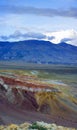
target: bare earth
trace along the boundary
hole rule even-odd
[[[8,76],[1,72],[0,79],[0,124],[9,124],[13,123],[18,124],[22,123],[27,122],[31,123],[37,121],[43,121],[49,123],[55,123],[58,125],[75,128],[77,128],[77,113],[76,109],[72,109],[74,108],[69,106],[71,99],[66,100],[66,102],[62,100],[65,99],[66,99],[66,95],[65,95],[57,89],[55,88],[54,84],[49,85],[39,80],[38,79],[36,76],[32,76],[15,73],[14,74],[12,70],[12,73],[7,73],[9,74]],[[47,90],[47,89],[51,91],[49,92],[44,92],[41,90]],[[73,105],[76,106],[76,102],[77,101],[73,100],[74,101]],[[42,89],[40,90],[42,91],[37,92],[38,88]],[[61,87],[63,87],[62,85]],[[68,103],[69,101],[69,105]]]

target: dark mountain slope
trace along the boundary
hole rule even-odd
[[[76,65],[77,61],[77,47],[69,44],[64,43],[60,43],[56,45],[48,41],[31,40],[25,40],[27,41],[11,42],[0,42],[0,60],[5,60],[3,61],[7,60],[12,61],[12,60],[17,61],[17,60],[19,61],[23,61],[31,63],[31,62],[34,63],[51,63],[58,64],[56,63],[62,64],[66,64],[75,63]]]

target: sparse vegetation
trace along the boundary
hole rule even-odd
[[[38,123],[33,123],[29,128],[29,129],[33,129],[42,130],[46,130],[48,129],[42,126],[37,124]]]
[[[59,126],[58,126],[55,124],[49,124],[42,121],[43,122],[37,122],[39,121],[36,122],[32,124],[27,123],[27,122],[23,124],[18,125],[14,124],[9,124],[11,125],[5,126],[1,125],[0,128],[0,130],[77,130],[74,128],[70,128]]]

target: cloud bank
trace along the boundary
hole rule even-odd
[[[75,45],[77,46],[77,31],[76,31],[72,29],[70,30],[64,30],[53,32],[46,33],[47,36],[54,36],[55,38],[51,40],[54,44],[55,43],[66,42],[70,44]]]
[[[19,32],[21,31],[16,31],[15,33],[8,36],[2,36],[0,37],[4,40],[16,39],[25,38],[23,39],[31,38],[34,39],[32,38],[37,39],[45,39],[46,37],[46,35],[39,33],[30,32],[24,33]]]
[[[42,40],[46,40],[54,43],[57,44],[61,42],[66,42],[70,44],[75,45],[77,46],[77,31],[76,31],[72,29],[73,30],[64,30],[53,32],[48,32],[50,33],[46,32],[42,33],[32,32],[20,33],[22,32],[17,31],[14,33],[8,36],[2,35],[0,36],[0,40],[3,41],[13,41],[26,40],[33,39]]]
[[[23,14],[31,14],[43,16],[52,17],[58,16],[65,17],[70,17],[77,18],[77,8],[70,8],[65,10],[61,9],[57,9],[49,8],[51,9],[47,8],[42,8],[32,7],[20,6],[16,6],[12,5],[14,6],[10,5],[11,6],[7,5],[0,5],[0,13],[6,13],[11,14],[9,13],[14,14],[20,14],[18,15]]]
[[[75,45],[77,45],[77,31],[72,29],[70,30],[64,30],[53,32],[46,33],[47,36],[52,36],[52,35],[56,38],[52,39],[52,42],[57,43],[61,42],[65,42]]]
[[[45,34],[32,32],[21,33],[20,31],[17,31],[12,34],[8,36],[2,35],[0,37],[1,40],[4,41],[16,41],[23,40],[32,39],[43,40],[47,40],[45,39],[50,40],[54,39],[54,37],[52,36],[47,37]]]

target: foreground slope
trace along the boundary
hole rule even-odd
[[[44,121],[50,123],[54,123],[65,126],[72,127],[77,127],[77,109],[74,108],[77,108],[77,102],[73,97],[73,100],[71,95],[69,95],[69,96],[60,89],[60,87],[62,88],[69,87],[64,85],[66,84],[61,84],[61,81],[59,85],[58,84],[56,81],[57,84],[53,83],[49,84],[43,80],[39,78],[38,79],[36,75],[30,75],[24,71],[8,70],[4,71],[1,71],[0,74],[0,116],[1,124],[17,123],[22,123],[26,121],[31,122],[40,121]],[[31,73],[35,72],[36,73],[38,71],[31,71]],[[59,86],[59,89],[58,87]]]

